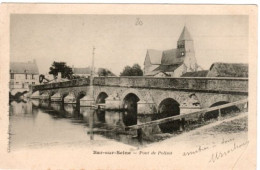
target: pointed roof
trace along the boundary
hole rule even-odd
[[[151,64],[157,64],[157,65],[161,64],[162,52],[162,51],[152,49],[148,49],[147,52],[147,54],[150,58]]]
[[[183,30],[178,40],[178,41],[187,40],[193,40],[187,28],[186,27],[185,25],[183,29]]]

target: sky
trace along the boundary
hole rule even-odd
[[[194,41],[195,55],[198,64],[204,69],[209,69],[210,65],[215,62],[240,63],[248,63],[248,16],[236,15],[194,15],[190,16],[184,15],[63,15],[16,14],[11,15],[10,32],[10,57],[11,61],[27,62],[36,59],[40,74],[46,74],[53,61],[65,61],[69,66],[80,67],[84,67],[91,66],[92,58],[93,46],[95,46],[95,68],[101,67],[109,69],[118,76],[125,66],[137,63],[143,68],[144,61],[147,49],[167,50],[172,49],[177,47],[177,41],[185,24]]]

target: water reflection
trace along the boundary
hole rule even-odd
[[[38,100],[32,100],[31,102],[33,106],[38,107],[39,107],[40,103],[40,101]]]
[[[94,110],[89,107],[80,107],[75,104],[63,104],[59,102],[52,102],[34,99],[26,102],[27,103],[21,102],[20,103],[14,102],[10,103],[10,117],[11,145],[17,146],[39,144],[46,142],[53,142],[62,143],[70,142],[72,143],[79,140],[85,141],[86,140],[95,140],[99,139],[106,140],[111,139],[135,146],[148,143],[153,141],[140,140],[140,131],[133,130],[125,131],[125,127],[156,119],[152,116],[137,116],[137,113],[133,111],[123,112],[98,110]],[[161,132],[159,125],[145,128],[142,130],[147,136]],[[33,121],[24,118],[27,117],[32,117]]]
[[[129,126],[137,124],[137,115],[136,111],[131,111],[133,110],[127,112],[123,112],[123,116],[121,117],[123,117],[123,121],[125,125],[125,126]]]
[[[18,102],[20,103],[13,101],[12,101],[10,105],[10,116],[31,116],[35,114],[32,114],[37,112],[33,112],[33,109],[31,101],[30,103]]]

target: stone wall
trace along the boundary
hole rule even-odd
[[[94,86],[105,86],[122,87],[145,88],[162,89],[181,90],[200,91],[229,92],[248,93],[248,79],[246,78],[187,78],[172,78],[150,77],[95,77],[93,82]],[[73,80],[65,82],[53,83],[42,85],[37,85],[33,87],[33,91],[50,89],[61,88],[73,87],[88,86],[90,81],[87,79],[76,79],[78,80]]]

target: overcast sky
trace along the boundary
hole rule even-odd
[[[47,73],[53,61],[66,61],[68,65],[78,67],[85,67],[91,65],[92,51],[93,46],[96,46],[95,55],[95,67],[102,67],[110,69],[118,75],[126,65],[140,64],[142,69],[147,49],[153,49],[164,50],[176,48],[177,41],[185,24],[194,40],[195,54],[197,61],[204,69],[208,69],[213,62],[221,62],[244,63],[248,62],[248,16],[201,16],[203,15],[191,16],[161,15],[154,16],[132,15],[11,15],[10,35],[11,61],[21,61],[26,62],[35,59],[38,65],[40,73]],[[142,21],[142,25],[135,25],[138,18]]]

